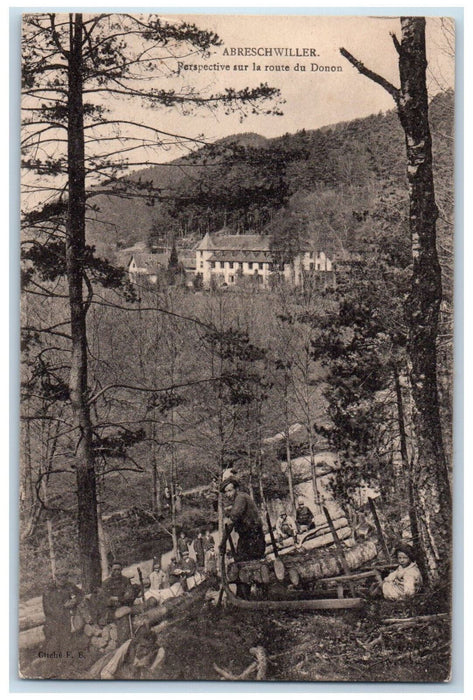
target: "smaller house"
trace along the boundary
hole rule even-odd
[[[158,277],[159,271],[167,269],[169,258],[169,253],[133,253],[127,265],[128,272],[131,283],[136,284],[141,279],[145,279],[151,283],[156,284]]]

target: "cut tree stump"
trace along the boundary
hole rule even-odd
[[[255,561],[237,562],[233,562],[228,566],[227,573],[227,578],[230,583],[242,582],[248,584],[256,583],[259,584],[267,584],[270,580],[270,570],[267,562],[259,560],[253,560]]]

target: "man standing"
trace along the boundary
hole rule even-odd
[[[235,559],[237,561],[245,561],[264,558],[265,548],[265,541],[262,523],[257,506],[248,494],[240,490],[240,485],[236,477],[230,477],[223,481],[220,488],[226,499],[232,505],[227,518],[225,518],[225,524],[227,528],[234,529],[239,534]],[[237,587],[237,596],[247,599],[250,597],[250,585],[238,582]]]
[[[263,528],[257,506],[248,494],[240,490],[240,484],[236,478],[230,477],[221,484],[221,491],[232,506],[224,523],[239,534],[236,552],[236,561],[245,561],[262,558],[265,551],[265,542]]]
[[[61,651],[66,650],[71,637],[71,615],[84,596],[83,592],[79,588],[69,581],[68,572],[64,570],[57,573],[54,581],[44,592],[42,601],[45,618],[44,633],[47,645],[54,647],[54,650]]]
[[[203,568],[205,563],[204,550],[203,531],[199,531],[197,535],[193,541],[192,544],[195,553],[197,568]]]
[[[204,567],[205,573],[210,574],[216,574],[215,547],[215,543],[212,535],[209,529],[206,529],[205,534],[203,538],[204,556]]]
[[[185,532],[181,531],[180,535],[177,542],[177,547],[179,559],[183,559],[187,555],[189,554],[189,542]]]

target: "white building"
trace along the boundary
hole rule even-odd
[[[270,240],[268,236],[246,234],[242,235],[230,235],[224,230],[211,235],[207,233],[196,248],[196,273],[202,273],[204,287],[210,286],[212,277],[217,284],[235,285],[240,278],[251,278],[260,286],[264,288],[269,286],[269,281],[272,275],[278,274],[287,282],[299,287],[303,282],[304,274],[311,272],[332,272],[332,262],[323,252],[319,251],[308,250],[298,255],[291,264],[280,264],[276,263],[270,250]]]

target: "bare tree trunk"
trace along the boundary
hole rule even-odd
[[[314,498],[314,502],[317,508],[317,512],[321,512],[320,496],[317,483],[317,478],[314,452],[314,448],[312,430],[310,425],[308,432],[309,438],[309,443],[310,463],[311,475],[313,490]]]
[[[293,512],[295,512],[295,501],[293,483],[292,465],[292,461],[290,443],[289,435],[287,426],[286,433],[286,454],[287,472],[287,476],[289,492],[290,501]]]
[[[401,459],[402,463],[404,476],[407,488],[409,518],[412,537],[415,544],[418,545],[420,538],[415,503],[411,467],[408,454],[404,415],[404,410],[402,392],[398,371],[394,366],[393,373],[395,388],[399,430]]]
[[[50,510],[46,509],[46,520],[47,534],[49,558],[51,573],[54,580],[56,576],[57,564],[54,543],[54,538],[53,527]],[[48,497],[46,476],[42,481],[41,489],[42,493],[42,499],[47,509]]]
[[[49,555],[50,564],[52,576],[55,580],[57,567],[56,566],[56,558],[55,554],[54,541],[52,521],[50,516],[48,515],[46,520],[47,526],[48,543]]]
[[[152,482],[152,511],[158,518],[161,514],[161,499],[160,476],[158,470],[156,455],[156,426],[155,422],[156,418],[156,410],[153,409],[153,417],[151,428],[151,460]]]
[[[97,514],[98,536],[100,557],[101,569],[102,580],[105,580],[108,576],[109,567],[108,558],[108,550],[107,546],[105,533],[103,525],[101,507],[100,501],[97,504]]]
[[[287,476],[290,501],[294,514],[296,509],[293,484],[292,461],[290,442],[290,429],[289,410],[288,389],[289,379],[285,371],[284,386],[284,403],[285,425],[286,460],[287,466]]]
[[[251,495],[252,500],[254,500],[253,477],[253,465],[252,460],[251,449],[249,446],[248,451],[248,461],[249,479],[248,486],[249,492],[250,497]]]
[[[407,168],[410,202],[410,224],[413,268],[411,292],[408,307],[410,325],[409,352],[411,363],[411,384],[415,407],[413,419],[418,448],[418,453],[413,476],[417,512],[423,546],[429,568],[435,578],[440,562],[446,563],[450,559],[451,499],[441,428],[437,383],[437,338],[439,311],[442,296],[441,275],[436,246],[436,223],[438,212],[435,200],[432,166],[432,147],[428,116],[428,100],[426,84],[425,18],[401,18],[402,36],[399,62],[401,85],[399,116],[405,133],[407,156]]]
[[[364,75],[383,87],[395,100],[400,121],[404,131],[407,157],[407,174],[410,206],[409,213],[412,255],[412,267],[411,290],[408,301],[410,376],[414,404],[413,421],[417,444],[417,452],[413,473],[413,485],[420,539],[432,582],[439,576],[439,567],[448,565],[451,558],[451,493],[442,435],[437,386],[437,337],[440,305],[442,296],[441,273],[436,246],[436,222],[438,214],[435,198],[432,165],[432,146],[428,115],[428,100],[426,79],[425,17],[401,17],[401,42],[393,35],[393,41],[399,56],[400,89],[366,67],[343,48],[340,52]]]
[[[89,302],[83,299],[85,240],[85,167],[84,163],[83,78],[82,47],[83,37],[82,14],[70,14],[70,49],[68,59],[68,173],[69,194],[66,245],[66,262],[71,318],[71,365],[69,382],[70,398],[74,421],[78,430],[78,442],[75,468],[77,485],[79,558],[84,590],[88,592],[101,583],[101,572],[98,539],[96,481],[92,443],[92,428],[88,402],[86,316]]]

